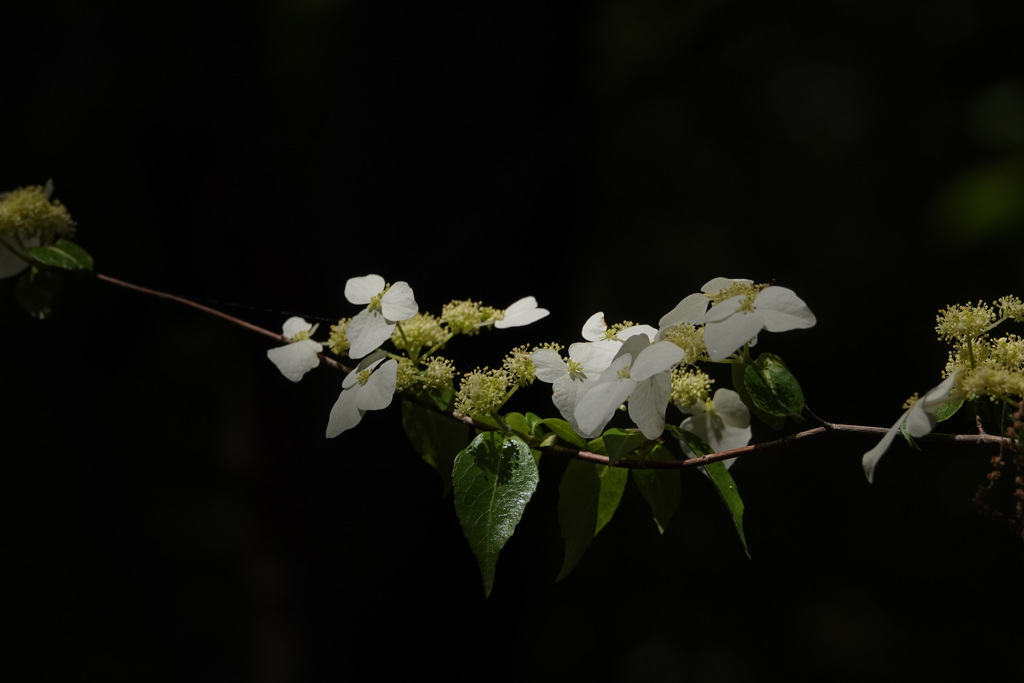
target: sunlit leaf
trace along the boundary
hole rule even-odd
[[[453,473],[453,485],[456,511],[469,544],[477,559],[481,574],[485,595],[489,595],[493,587],[497,561],[500,551],[514,531],[526,506],[537,486],[539,478],[536,462],[527,444],[515,435],[506,436],[498,432],[485,432],[480,434],[456,457]]]

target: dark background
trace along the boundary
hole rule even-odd
[[[439,7],[431,3],[293,1],[134,3],[68,1],[4,8],[1,190],[53,179],[101,273],[201,300],[274,330],[292,313],[329,323],[355,311],[341,296],[347,278],[372,272],[412,284],[422,309],[436,311],[451,298],[473,298],[500,307],[533,293],[553,314],[538,324],[454,346],[472,362],[495,364],[516,343],[573,342],[590,313],[651,323],[712,276],[744,277],[793,287],[819,316],[814,329],[762,337],[760,346],[787,359],[815,411],[831,421],[889,426],[907,395],[936,385],[947,352],[932,330],[939,307],[1021,292],[1024,211],[1024,90],[1014,3],[944,1],[759,3],[626,1]],[[303,681],[431,676],[452,680],[959,680],[1018,675],[1023,543],[975,510],[970,498],[988,470],[989,449],[893,446],[869,487],[859,461],[873,439],[826,437],[738,462],[733,472],[747,505],[748,561],[714,493],[698,473],[684,472],[682,506],[663,537],[631,484],[620,510],[570,578],[555,585],[562,552],[554,510],[562,461],[542,459],[540,488],[501,557],[494,594],[484,601],[475,562],[436,475],[407,447],[396,409],[368,414],[358,429],[329,441],[321,436],[341,381],[324,368],[293,386],[265,359],[266,340],[215,318],[84,278],[73,281],[64,309],[52,321],[32,321],[13,305],[11,280],[1,283],[6,524],[14,664],[28,662],[42,679]]]

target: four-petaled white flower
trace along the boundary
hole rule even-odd
[[[267,350],[267,356],[277,367],[285,377],[293,382],[298,382],[309,371],[319,365],[320,360],[318,354],[323,351],[323,345],[309,338],[316,331],[318,325],[312,325],[300,317],[294,316],[285,321],[283,328],[283,336],[290,341],[288,345]]]
[[[647,334],[640,334],[626,340],[610,364],[602,373],[598,381],[579,397],[575,410],[580,435],[586,438],[593,438],[603,430],[621,404],[629,398],[628,409],[630,417],[648,439],[658,438],[664,429],[664,419],[671,389],[670,369],[684,358],[685,352],[670,341],[652,344]]]
[[[411,288],[404,280],[387,287],[384,277],[374,274],[352,278],[347,281],[344,292],[346,299],[351,303],[359,305],[367,303],[367,308],[356,315],[348,324],[345,332],[350,344],[348,355],[354,359],[359,359],[381,346],[391,335],[397,323],[412,317],[418,312],[418,306]]]
[[[393,359],[386,359],[385,351],[379,350],[365,358],[342,381],[343,390],[331,410],[326,435],[330,439],[357,425],[366,411],[383,409],[391,404],[396,387],[398,362]]]
[[[748,445],[752,436],[749,410],[735,391],[720,387],[709,402],[698,402],[682,409],[691,415],[680,424],[681,429],[694,433],[710,446],[715,453]],[[698,457],[685,442],[680,441],[681,448],[689,457]],[[730,467],[735,460],[727,460],[725,466]]]
[[[862,458],[862,465],[869,483],[873,481],[873,474],[879,460],[905,422],[907,432],[912,437],[921,437],[931,432],[938,420],[936,412],[941,405],[958,397],[953,390],[958,370],[954,370],[946,379],[915,402],[888,431],[874,448],[864,454]]]
[[[549,315],[548,309],[539,308],[535,297],[527,296],[511,304],[504,312],[503,317],[494,322],[494,327],[498,329],[526,326]]]
[[[592,343],[577,342],[569,346],[567,360],[562,358],[560,354],[550,349],[538,349],[531,354],[536,370],[536,378],[541,381],[551,383],[553,392],[552,401],[563,417],[578,434],[580,430],[575,415],[575,407],[580,396],[591,386],[597,382],[602,372],[610,363],[613,353],[608,353],[607,349]]]
[[[816,322],[816,318],[803,301],[791,290],[785,287],[769,286],[757,294],[753,302],[747,302],[747,295],[737,295],[724,300],[710,308],[699,320],[705,325],[703,336],[709,358],[713,361],[723,360],[752,340],[764,328],[772,333],[812,327]]]

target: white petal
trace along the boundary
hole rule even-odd
[[[406,282],[400,281],[391,286],[381,299],[381,305],[384,316],[388,321],[394,322],[406,320],[414,316],[418,311],[418,306],[411,288]]]
[[[761,291],[755,299],[754,306],[758,314],[762,317],[765,329],[771,332],[778,332],[813,327],[816,323],[816,318],[804,302],[789,288],[772,286]]]
[[[385,361],[375,369],[366,383],[362,386],[358,396],[357,405],[360,410],[379,410],[387,407],[391,404],[395,390],[398,364],[396,360],[390,359]]]
[[[750,412],[748,408],[742,401],[737,391],[725,388],[720,388],[715,391],[712,402],[715,413],[719,415],[726,424],[732,427],[742,429],[750,427]]]
[[[28,268],[30,264],[25,260],[8,249],[6,245],[0,242],[0,279],[9,278],[19,274]],[[38,237],[32,237],[22,240],[16,239],[12,240],[23,246],[26,253],[32,247],[40,246],[40,241]],[[9,235],[7,239],[12,239]]]
[[[585,340],[592,341],[596,341],[604,339],[607,326],[603,316],[603,312],[599,312],[592,315],[585,323],[582,329],[581,335]]]
[[[630,370],[630,377],[636,381],[641,382],[654,375],[664,372],[681,361],[685,356],[685,351],[671,342],[663,341],[647,347],[638,354]]]
[[[608,367],[617,352],[621,347],[621,343],[610,340],[592,342],[577,342],[570,345],[568,351],[569,359],[581,364],[585,373],[589,374],[593,373],[596,377]]]
[[[873,473],[881,456],[885,453],[893,440],[905,418],[908,416],[905,412],[899,419],[887,432],[874,448],[867,452],[862,457],[862,466],[869,483],[873,482]]]
[[[762,327],[762,320],[757,314],[742,311],[733,314],[725,320],[706,324],[704,328],[703,337],[709,358],[713,361],[719,361],[728,357],[755,337]]]
[[[622,379],[618,373],[624,368],[628,368],[632,361],[630,354],[626,354],[617,358],[602,374],[599,379],[580,396],[575,409],[576,420],[580,428],[579,434],[587,438],[592,438],[600,433],[611,419],[617,409],[628,397],[638,383],[630,379]]]
[[[639,383],[635,390],[629,395],[628,411],[631,418],[647,439],[656,439],[663,433],[665,425],[665,415],[671,392],[671,376],[666,371]]]
[[[530,324],[549,315],[548,309],[538,308],[536,300],[532,295],[519,300],[511,305],[505,310],[503,318],[495,322],[494,327],[500,329],[523,326]]]
[[[319,365],[320,360],[317,354],[322,351],[322,345],[310,340],[302,340],[284,346],[270,349],[266,352],[268,357],[286,378],[293,382],[298,382],[306,373]]]
[[[697,324],[706,312],[710,301],[703,293],[696,293],[688,296],[681,301],[668,313],[659,320],[659,330],[663,331],[684,322]]]
[[[616,336],[619,340],[624,342],[631,338],[642,334],[646,336],[649,343],[653,342],[659,332],[652,327],[644,324],[639,324],[628,327],[619,331]]]
[[[346,283],[344,293],[345,297],[350,303],[358,305],[364,305],[369,303],[373,297],[381,293],[386,285],[384,278],[379,275],[371,274],[366,276],[350,278]]]
[[[581,432],[575,413],[579,399],[597,380],[596,376],[590,380],[575,380],[567,374],[554,383],[552,399],[553,403],[563,417],[578,434]]]
[[[293,316],[286,320],[283,326],[283,336],[290,340],[294,340],[301,332],[310,332],[314,326],[302,318],[297,316]]]
[[[346,328],[345,333],[350,343],[349,358],[358,359],[378,348],[390,337],[395,327],[395,323],[388,323],[380,312],[364,309],[351,320]]]
[[[536,378],[543,382],[552,383],[559,379],[568,375],[568,366],[565,360],[556,352],[550,349],[539,349],[530,354],[534,364]]]
[[[359,410],[357,406],[358,390],[354,388],[342,391],[331,410],[326,433],[327,438],[332,438],[357,425],[365,412]]]
[[[740,307],[747,295],[737,295],[722,301],[708,309],[704,315],[699,320],[700,323],[720,322],[725,320],[740,311]]]
[[[363,372],[367,370],[372,370],[386,359],[387,354],[381,349],[377,349],[372,353],[363,358],[358,364],[343,380],[342,386],[346,389],[354,387],[360,383],[359,379]]]
[[[957,373],[952,373],[938,385],[926,393],[924,397],[918,400],[907,414],[907,430],[913,438],[923,436],[931,432],[938,420],[934,411],[948,400],[950,392],[953,388]]]

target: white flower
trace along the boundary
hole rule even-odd
[[[682,409],[691,415],[679,425],[682,429],[696,434],[716,452],[730,450],[748,445],[752,436],[749,410],[734,390],[722,388],[717,390],[710,401],[696,403]],[[692,457],[698,456],[681,440],[680,445],[684,452]],[[725,463],[728,468],[734,461],[730,460]]]
[[[571,345],[568,350],[568,360],[564,359],[555,351],[548,349],[539,349],[531,354],[536,370],[536,378],[541,381],[551,383],[553,392],[552,401],[562,416],[576,432],[581,433],[575,415],[575,408],[579,398],[590,386],[597,382],[602,372],[609,364],[613,354],[608,354],[607,349],[595,344],[578,342]]]
[[[535,297],[529,296],[512,303],[504,312],[503,317],[494,323],[494,328],[501,329],[528,325],[547,316],[550,311],[538,307]]]
[[[629,415],[648,439],[658,438],[664,429],[664,417],[671,390],[670,368],[682,360],[686,352],[671,342],[650,343],[650,338],[644,333],[627,339],[608,367],[603,371],[597,382],[579,397],[574,413],[579,427],[578,433],[586,438],[593,438],[603,430],[621,404],[629,398]]]
[[[319,325],[312,325],[300,317],[291,317],[283,324],[283,336],[290,341],[288,345],[267,350],[267,356],[277,367],[285,377],[293,382],[298,382],[309,371],[319,365],[320,360],[318,355],[323,349],[323,345],[309,338],[316,330]]]
[[[393,359],[386,359],[386,354],[379,350],[361,361],[356,368],[345,377],[341,394],[332,408],[326,432],[327,438],[332,438],[358,424],[366,411],[383,409],[391,404],[396,387],[398,362]]]
[[[759,292],[753,302],[746,302],[747,296],[742,294],[725,299],[709,309],[699,321],[705,324],[703,337],[711,361],[723,360],[748,343],[764,328],[772,333],[812,327],[816,322],[816,318],[803,301],[789,288],[770,286]]]
[[[874,448],[864,454],[862,458],[862,465],[869,483],[873,481],[873,474],[879,460],[885,452],[905,421],[907,432],[912,437],[921,437],[931,432],[938,420],[936,410],[944,403],[955,398],[953,387],[959,370],[955,370],[946,379],[915,402],[888,431]]]
[[[346,299],[351,303],[359,305],[367,303],[367,308],[360,312],[348,323],[345,333],[350,343],[349,356],[354,359],[362,358],[385,342],[391,335],[394,330],[396,323],[413,317],[418,311],[418,306],[411,288],[404,280],[387,287],[384,277],[374,274],[352,278],[347,281],[344,292]]]
[[[710,299],[703,293],[695,293],[686,297],[668,313],[659,320],[659,327],[657,338],[661,339],[668,330],[683,323],[698,324],[707,310]]]

